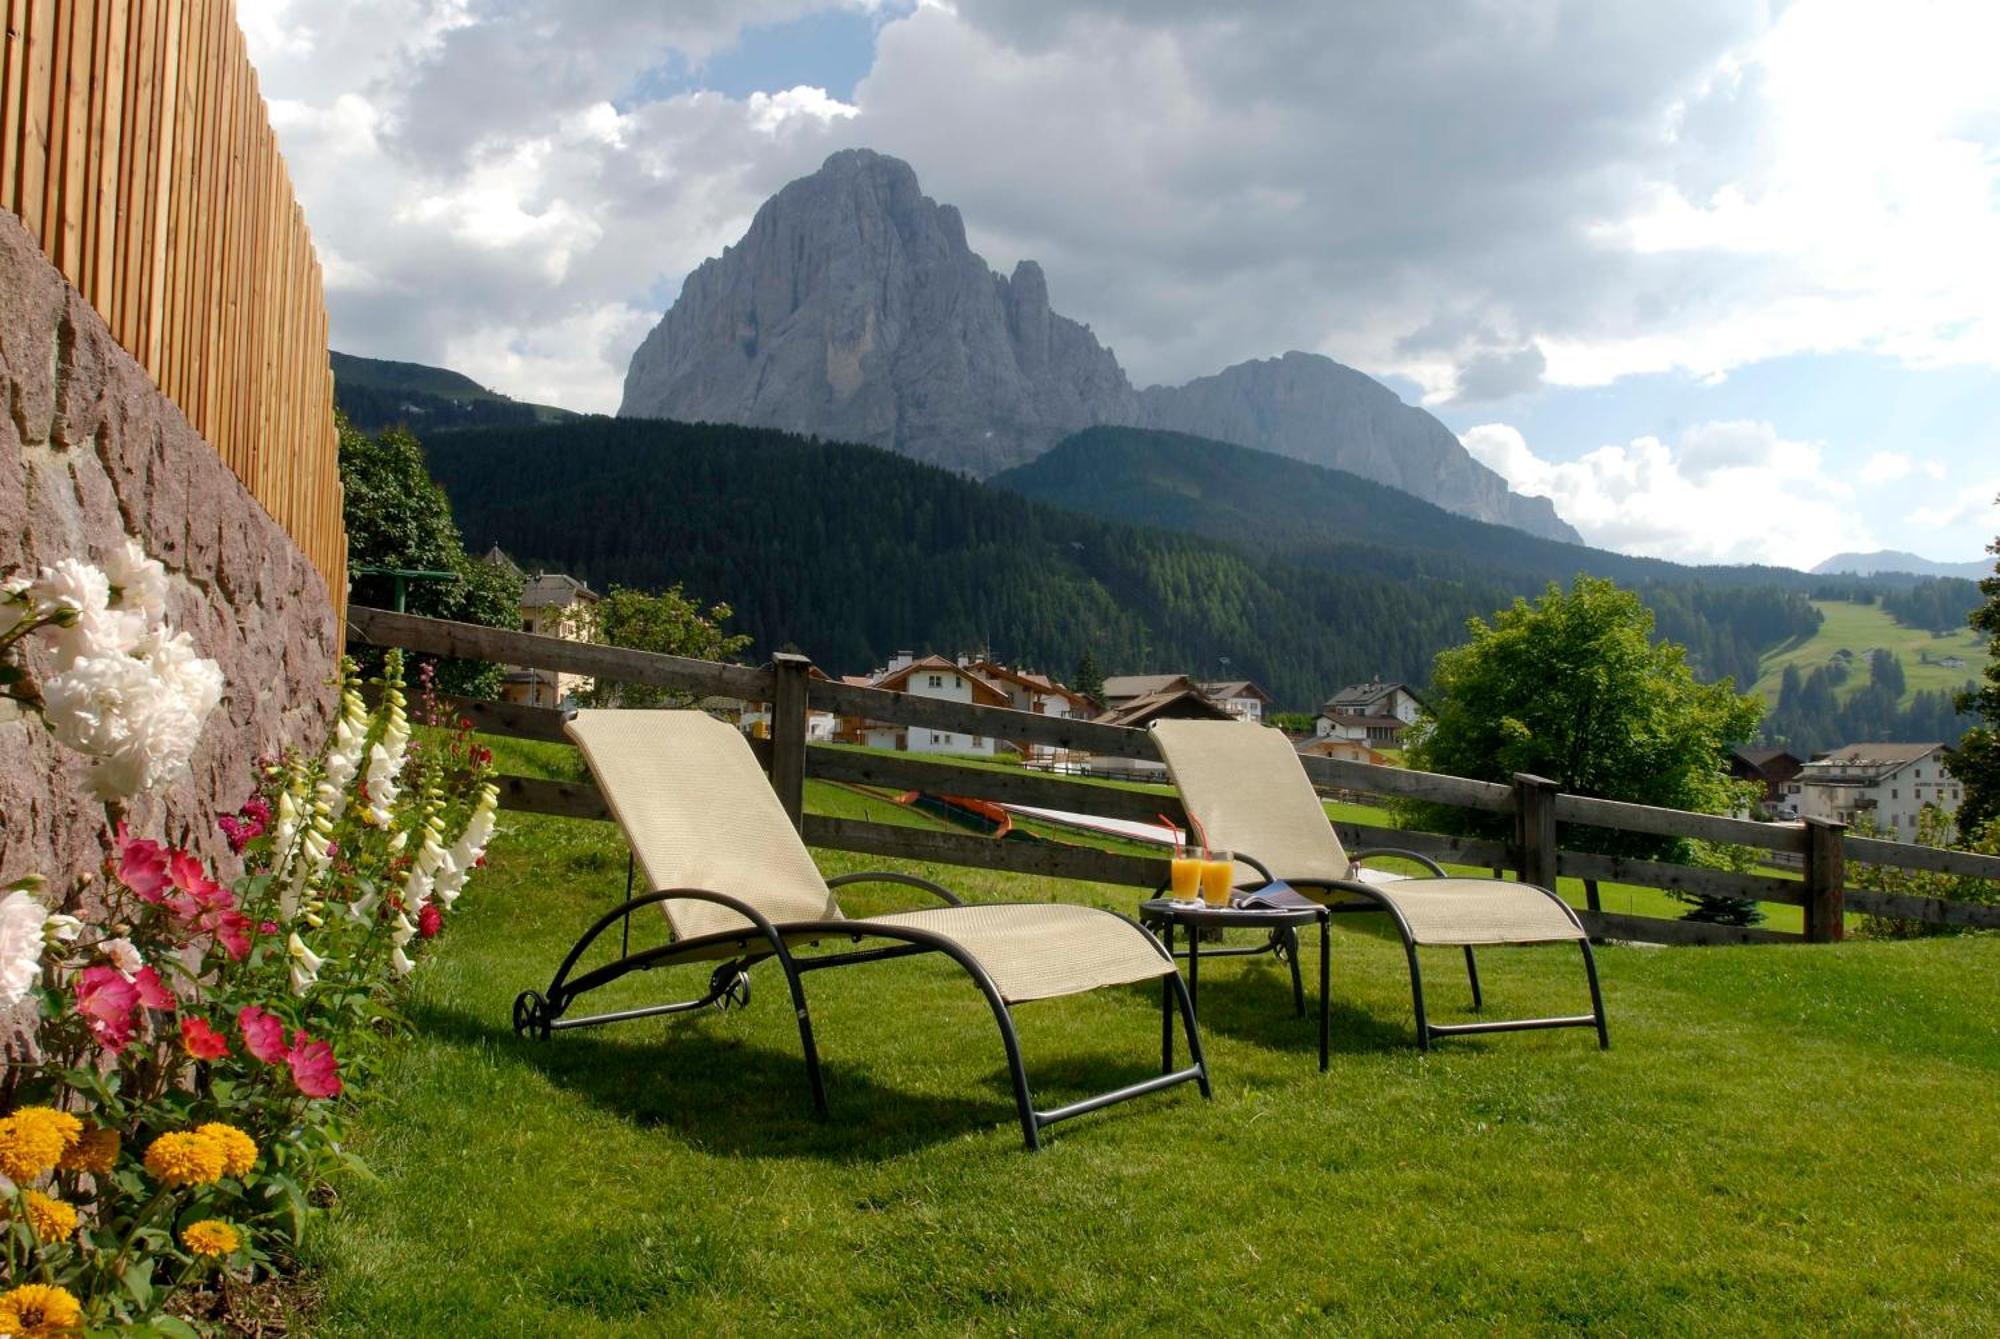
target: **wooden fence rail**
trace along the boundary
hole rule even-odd
[[[346,556],[321,269],[271,127],[231,0],[0,0],[6,23],[0,71],[0,205],[18,215],[51,261],[104,318],[109,328],[313,562],[339,609],[345,604]]]
[[[810,662],[795,655],[756,670],[359,608],[350,610],[350,636],[362,643],[615,678],[699,694],[775,703],[773,739],[756,742],[758,754],[809,843],[833,849],[1149,887],[1166,877],[1165,859],[1052,843],[1028,843],[803,813],[804,782],[811,779],[897,792],[916,791],[1134,821],[1185,821],[1179,799],[1167,790],[1136,789],[1015,769],[807,742],[807,705],[888,722],[1074,749],[1127,759],[1157,760],[1151,737],[1143,731],[837,684],[810,677]],[[1954,926],[2000,928],[2000,907],[1847,888],[1850,862],[1914,868],[2000,881],[2000,858],[1846,836],[1837,823],[1766,824],[1558,793],[1552,783],[1522,775],[1512,786],[1367,764],[1308,759],[1307,768],[1318,785],[1362,794],[1449,804],[1515,818],[1512,841],[1335,822],[1340,837],[1352,847],[1397,846],[1454,864],[1506,870],[1552,887],[1559,875],[1803,907],[1806,934],[1711,925],[1590,910],[1580,912],[1593,934],[1671,944],[1765,943],[1840,938],[1846,909]],[[1805,868],[1802,880],[1566,849],[1559,838],[1568,824],[1722,842],[1796,854]],[[591,783],[503,777],[503,805],[519,810],[584,818],[609,817],[603,798]],[[545,741],[565,741],[558,710],[448,698],[452,708],[490,734]]]

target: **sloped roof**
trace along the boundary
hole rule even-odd
[[[1339,711],[1335,712],[1322,712],[1323,716],[1337,724],[1351,727],[1401,730],[1407,728],[1407,723],[1398,717],[1373,714]]]
[[[1839,778],[1880,779],[1943,750],[1946,746],[1940,742],[1862,742],[1843,746],[1804,765],[1798,774],[1802,780],[1829,780]]]
[[[1112,708],[1095,718],[1100,723],[1140,728],[1151,720],[1164,718],[1229,720],[1233,719],[1224,709],[1192,686],[1144,695]]]
[[[1275,699],[1255,682],[1247,680],[1242,680],[1201,683],[1197,686],[1210,697],[1222,699],[1253,697],[1267,704],[1275,703]]]
[[[905,684],[915,674],[921,672],[942,673],[947,672],[963,676],[972,686],[975,698],[983,694],[990,699],[989,705],[1010,706],[1011,700],[1004,691],[968,668],[938,655],[929,655],[876,677],[869,686],[896,691],[907,691],[899,686]]]
[[[1073,704],[1093,705],[1089,698],[1044,674],[1014,669],[987,658],[981,658],[971,663],[970,670],[990,680],[1003,680],[1018,683],[1038,693],[1063,697]]]
[[[1104,696],[1108,702],[1123,701],[1184,687],[1192,689],[1194,685],[1186,674],[1112,675],[1104,680]]]
[[[1322,711],[1349,710],[1359,707],[1366,708],[1399,689],[1421,703],[1422,699],[1409,685],[1400,682],[1372,681],[1366,683],[1351,685],[1341,688],[1324,704]]]
[[[562,607],[579,601],[596,602],[601,597],[579,580],[562,573],[539,573],[526,580],[523,590],[521,604],[525,608]]]

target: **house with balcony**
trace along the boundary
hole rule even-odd
[[[1315,737],[1322,739],[1347,739],[1378,748],[1400,747],[1404,730],[1418,719],[1424,704],[1407,685],[1397,682],[1372,681],[1344,687],[1322,705],[1315,727]]]
[[[1962,785],[1945,770],[1946,747],[1941,743],[1876,743],[1849,744],[1805,763],[1792,781],[1783,783],[1788,799],[1795,799],[1799,816],[1825,818],[1853,825],[1865,822],[1889,839],[1915,840],[1919,813],[1926,804],[1953,816],[1962,798]]]

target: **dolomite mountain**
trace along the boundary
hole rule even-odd
[[[632,356],[620,415],[735,423],[862,442],[982,477],[1033,458],[1074,432],[1102,424],[1172,429],[1290,456],[1375,479],[1462,514],[1573,542],[1579,538],[1544,499],[1521,497],[1468,454],[1444,425],[1369,377],[1323,357],[1298,353],[1242,364],[1183,386],[1135,392],[1113,354],[1084,326],[1052,311],[1041,267],[1025,260],[1003,278],[968,247],[960,212],[923,195],[910,165],[869,150],[846,150],[831,156],[818,172],[788,184],[760,208],[743,239],[690,274],[677,301]]]

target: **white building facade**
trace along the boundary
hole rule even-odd
[[[1945,746],[1940,743],[1863,743],[1845,746],[1805,765],[1794,780],[1785,784],[1789,798],[1795,795],[1799,816],[1828,819],[1852,825],[1868,824],[1888,839],[1915,840],[1918,830],[1918,817],[1924,805],[1932,805],[1947,815],[1954,815],[1962,797],[1962,785],[1944,769]]]

